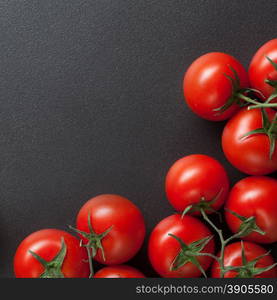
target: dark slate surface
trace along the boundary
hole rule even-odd
[[[203,53],[211,51],[225,51],[235,56],[247,66],[251,57],[260,45],[276,36],[277,1],[184,1],[103,0],[85,1],[68,0],[64,1],[2,0],[0,6],[0,161],[1,168],[0,208],[0,277],[13,277],[12,260],[17,246],[24,237],[34,231],[48,227],[67,229],[67,224],[73,224],[78,210],[87,199],[101,193],[117,193],[127,197],[141,208],[146,219],[148,232],[160,220],[173,212],[166,199],[164,191],[164,177],[171,164],[180,157],[193,153],[202,153],[214,156],[224,164],[230,176],[232,184],[244,176],[227,163],[220,146],[220,135],[224,124],[205,121],[192,114],[184,103],[182,93],[182,79],[185,70],[192,61]],[[149,276],[155,276],[146,259],[146,241],[144,249],[129,263],[138,267]]]

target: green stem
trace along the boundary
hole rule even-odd
[[[92,249],[88,246],[85,246],[86,249],[88,254],[88,259],[90,271],[89,278],[92,278],[94,275],[94,270],[92,260],[93,259],[92,255],[91,251],[92,253]]]
[[[201,252],[196,255],[198,256],[207,256],[212,258],[219,262],[219,258],[216,256],[210,253],[201,253]]]
[[[241,93],[238,93],[237,96],[241,99],[249,103],[257,105],[261,104],[263,104],[255,100],[248,97]]]
[[[221,246],[220,255],[216,260],[218,261],[220,268],[220,278],[223,278],[226,271],[225,272],[224,260],[225,248],[228,243],[235,239],[239,238],[244,232],[244,230],[242,230],[236,233],[230,237],[225,240],[223,236],[222,230],[218,229],[215,224],[211,221],[205,211],[206,210],[201,209],[201,213],[204,219],[217,233],[220,239]],[[212,256],[214,255],[205,255],[213,257]]]
[[[277,107],[277,103],[260,103],[256,105],[252,105],[248,107],[249,111],[251,109],[262,108],[260,107],[268,108],[272,108]]]
[[[217,232],[220,239],[221,245],[220,257],[217,260],[219,264],[220,268],[220,277],[223,278],[224,274],[224,251],[226,244],[226,242],[223,237],[222,230],[218,229],[214,223],[210,220],[206,213],[203,209],[201,209],[201,213],[204,219],[205,220],[210,224],[213,229]]]
[[[237,96],[241,99],[247,102],[248,103],[254,104],[248,107],[248,109],[252,109],[265,107],[268,108],[277,107],[277,103],[261,103],[255,100],[248,97],[241,93],[238,93]]]
[[[252,223],[248,220],[251,220],[255,217],[246,218],[237,214],[233,212],[231,213],[233,214],[246,224],[249,225],[247,226],[241,226],[240,231],[234,234],[228,238],[224,239],[222,231],[210,220],[204,209],[200,209],[203,218],[217,233],[220,239],[221,247],[220,253],[219,257],[215,257],[213,254],[205,253],[199,253],[196,255],[207,256],[211,257],[218,262],[220,270],[220,278],[224,278],[225,273],[232,270],[238,273],[237,277],[242,278],[251,278],[276,266],[274,264],[265,268],[256,268],[255,266],[259,259],[269,254],[269,252],[261,256],[256,257],[254,260],[247,262],[244,251],[243,242],[242,245],[242,266],[237,267],[227,266],[225,268],[224,262],[225,248],[227,244],[234,240],[242,237],[249,233],[249,226],[251,230],[250,232],[260,230],[256,223]]]

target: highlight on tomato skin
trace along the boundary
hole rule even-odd
[[[277,267],[275,266],[269,270],[259,273],[263,270],[260,268],[268,268],[274,264],[274,260],[271,254],[265,249],[259,245],[251,242],[243,242],[244,252],[246,260],[249,265],[249,270],[241,270],[241,274],[239,274],[239,270],[232,270],[228,271],[224,274],[224,278],[244,277],[265,278],[277,278]],[[225,247],[224,256],[224,267],[238,267],[243,266],[242,249],[242,245],[240,241],[229,244]],[[219,263],[215,260],[211,268],[211,278],[220,278],[220,270]],[[256,263],[253,262],[259,258]],[[218,257],[221,256],[219,252]]]
[[[254,242],[267,244],[277,242],[277,203],[276,199],[277,191],[277,180],[271,177],[263,176],[251,176],[244,178],[236,183],[231,190],[225,206],[225,219],[228,226],[233,233],[238,232],[243,221],[230,212],[234,212],[243,217],[247,218],[254,217],[255,223],[264,234],[255,231],[240,238]]]
[[[26,237],[20,244],[17,249],[14,258],[14,269],[15,277],[20,278],[37,278],[41,277],[46,278],[87,278],[89,275],[89,266],[87,262],[87,251],[79,245],[79,240],[74,236],[62,230],[54,229],[44,229],[35,232]],[[53,271],[51,268],[47,274],[45,273],[46,269],[40,261],[33,256],[37,255],[47,262],[51,262],[60,253],[62,246],[64,240],[65,256],[60,260],[61,266]],[[34,253],[33,255],[30,251]]]
[[[277,125],[273,122],[276,117],[276,111],[272,109],[265,109],[264,112],[260,109],[254,109],[248,110],[247,108],[243,108],[228,121],[225,126],[222,134],[222,138],[221,142],[223,151],[226,157],[231,164],[240,171],[249,175],[265,175],[273,173],[277,170],[277,144],[274,146],[275,140],[275,136],[271,134],[272,128],[268,128]],[[261,132],[254,133],[257,129]],[[265,128],[264,124],[267,124]]]
[[[228,195],[229,189],[229,179],[227,173],[221,163],[209,156],[201,154],[192,154],[179,159],[171,166],[166,176],[165,185],[166,194],[169,201],[173,208],[179,212],[182,212],[190,206],[191,206],[191,210],[187,212],[190,213],[199,215],[200,208],[204,208],[207,213],[211,213],[217,210],[222,206]]]
[[[237,76],[238,81],[236,85],[238,85],[236,93],[241,89],[250,87],[247,72],[241,63],[231,55],[220,52],[210,52],[199,57],[189,66],[185,73],[183,81],[183,89],[185,101],[192,111],[199,116],[210,121],[222,121],[230,118],[240,107],[235,103],[238,100],[234,92],[232,83],[230,79],[231,78],[235,80]],[[228,100],[232,100],[229,107],[227,109],[221,110],[226,104]]]
[[[110,266],[104,267],[96,272],[93,277],[96,278],[145,278],[145,276],[142,272],[135,268],[127,265],[113,265],[115,266]]]
[[[277,63],[277,38],[276,38],[269,41],[264,44],[257,50],[252,59],[250,63],[248,71],[250,83],[251,87],[260,91],[265,97],[260,99],[265,101],[276,90],[277,86],[277,71],[269,60],[269,57],[273,62]],[[271,82],[276,84],[275,87],[265,82],[269,80],[273,81]],[[273,102],[276,102],[276,99],[274,98]]]
[[[208,256],[198,256],[191,254],[191,256],[186,255],[181,246],[180,241],[186,244],[186,248],[195,244],[201,241],[198,247],[194,247],[188,252],[193,253],[214,253],[215,246],[213,236],[208,227],[197,218],[187,215],[183,217],[179,214],[173,214],[160,221],[151,232],[148,244],[148,257],[153,268],[161,277],[172,278],[191,278],[203,276],[203,273],[193,261],[196,259],[196,261],[205,272],[208,269],[212,262],[212,258]],[[203,249],[199,251],[201,243],[203,248]]]

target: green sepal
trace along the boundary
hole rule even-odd
[[[266,79],[265,82],[266,83],[271,86],[274,87],[276,87],[276,81],[274,80]]]
[[[198,253],[200,253],[210,241],[213,237],[214,236],[209,236],[189,244],[185,244],[183,240],[178,237],[174,235],[169,233],[168,235],[172,237],[178,241],[180,245],[181,249],[177,255],[174,259],[170,267],[170,270],[173,271],[177,270],[189,262],[195,265],[201,272],[204,276],[206,278],[208,277],[207,276],[204,270],[199,262],[196,257],[197,257]],[[204,253],[201,254],[204,255]]]
[[[270,57],[266,56],[266,57],[275,69],[277,72],[277,63],[274,62]]]
[[[61,248],[57,255],[50,261],[49,262],[45,260],[40,256],[34,252],[30,250],[29,251],[35,259],[36,259],[43,265],[44,269],[43,273],[40,276],[40,278],[64,278],[64,275],[61,270],[67,251],[67,247],[64,241],[64,239],[62,236],[61,241]]]
[[[262,92],[256,89],[252,88],[247,88],[243,89],[243,92],[246,93],[253,93],[258,94],[261,98],[265,99],[266,98]]]
[[[254,216],[249,217],[247,218],[243,216],[242,216],[235,212],[225,208],[225,210],[233,215],[242,221],[239,228],[238,233],[240,233],[238,237],[242,237],[246,236],[252,232],[256,232],[262,235],[266,234],[264,233],[266,232],[262,231],[256,223],[256,220]]]
[[[218,113],[219,114],[220,114],[224,112],[228,109],[234,104],[238,104],[241,102],[238,96],[237,98],[237,95],[242,91],[240,87],[240,80],[238,75],[235,69],[231,66],[229,66],[229,67],[233,74],[235,76],[233,77],[225,73],[223,75],[230,81],[232,88],[232,94],[227,100],[225,104],[220,107],[214,109],[213,111]]]
[[[89,241],[85,245],[83,242],[81,238],[80,242],[80,246],[86,248],[88,255],[88,260],[90,268],[90,273],[89,277],[91,278],[94,274],[93,265],[92,259],[96,256],[98,249],[101,251],[102,257],[104,261],[106,260],[105,256],[105,252],[103,247],[102,244],[102,239],[109,234],[110,231],[112,230],[113,226],[110,227],[102,233],[100,234],[95,233],[92,227],[91,221],[90,214],[88,214],[88,222],[89,232],[82,231],[69,225],[70,230],[71,229]]]
[[[272,100],[276,98],[277,98],[277,88],[270,96],[267,100],[266,103],[268,103]]]
[[[223,191],[223,189],[219,189],[221,190],[216,194],[214,198],[209,201],[206,200],[205,197],[201,197],[199,201],[199,202],[194,203],[186,207],[182,213],[181,217],[182,216],[183,218],[186,214],[196,212],[200,212],[201,210],[213,212],[216,212],[216,210],[211,207],[218,199],[222,193]]]
[[[242,139],[243,139],[253,135],[260,134],[266,134],[266,130],[265,132],[264,128],[257,128],[259,129],[252,130],[244,134],[239,138]]]
[[[70,228],[79,234],[84,238],[88,240],[89,241],[85,244],[84,245],[81,239],[80,244],[80,246],[82,246],[90,248],[92,251],[92,257],[93,257],[97,254],[97,250],[100,249],[104,262],[105,260],[105,255],[101,240],[111,231],[113,226],[109,227],[107,230],[100,234],[96,234],[93,229],[91,224],[90,215],[89,213],[88,215],[88,222],[89,232],[82,231],[78,229],[71,226],[69,226]]]
[[[267,100],[266,103],[268,103],[272,100],[276,98],[277,98],[277,80],[274,80],[266,79],[265,82],[266,83],[275,89],[274,90],[273,92]],[[271,64],[277,72],[277,63],[274,62],[271,58],[267,57],[266,57]]]
[[[247,138],[253,135],[258,134],[264,134],[268,136],[270,144],[270,146],[269,157],[271,161],[273,155],[275,151],[277,134],[277,111],[274,118],[271,122],[264,108],[261,108],[262,120],[262,128],[259,128],[248,132],[242,135],[240,138],[241,139]]]
[[[236,278],[253,278],[258,275],[262,273],[270,270],[275,267],[277,263],[275,263],[267,267],[256,267],[256,265],[260,259],[270,254],[270,251],[262,255],[261,255],[250,261],[247,261],[247,259],[245,253],[244,244],[242,240],[241,243],[241,249],[242,265],[240,266],[225,266],[224,269],[224,273],[231,271],[237,272]]]

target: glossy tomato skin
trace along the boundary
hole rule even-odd
[[[94,278],[145,278],[144,274],[135,268],[132,267],[127,265],[117,265],[113,266],[108,266],[101,269],[95,273]]]
[[[231,67],[236,71],[240,80],[240,87],[244,88],[248,87],[248,74],[242,65],[232,56],[221,52],[212,52],[203,55],[194,61],[189,67],[184,76],[183,85],[184,95],[186,102],[193,112],[205,119],[213,121],[219,121],[228,119],[239,109],[238,105],[233,105],[228,109],[220,114],[213,110],[223,106],[232,95],[232,85],[229,79],[223,74],[226,74],[234,78],[234,74],[230,68]]]
[[[242,251],[241,242],[236,242],[226,246],[224,253],[224,266],[242,266]],[[267,253],[267,250],[260,246],[254,243],[248,242],[244,242],[244,248],[246,259],[248,262],[253,260],[258,257]],[[262,258],[256,263],[255,268],[264,268],[270,266],[274,263],[273,257],[269,254]],[[270,270],[255,276],[255,278],[277,278],[277,268],[275,267]],[[220,270],[218,262],[214,260],[211,270],[211,278],[220,278]],[[233,278],[237,276],[237,272],[233,271],[225,272],[224,278]]]
[[[256,134],[243,138],[243,135],[253,130],[262,128],[262,114],[260,109],[254,109],[248,110],[244,108],[228,121],[223,131],[222,138],[222,146],[225,156],[234,167],[247,174],[252,175],[267,175],[277,170],[277,146],[270,160],[270,144],[269,137],[265,134]],[[272,121],[276,113],[273,109],[267,109],[266,111],[271,121]]]
[[[272,60],[277,63],[277,38],[269,41],[259,48],[253,57],[250,63],[249,70],[248,70],[251,87],[256,89],[263,93],[263,95],[267,98],[274,92],[274,88],[265,82],[266,79],[277,80],[277,72],[269,61],[266,57],[268,57]]]
[[[245,237],[243,239],[259,243],[272,243],[277,241],[277,203],[276,199],[277,191],[277,180],[273,178],[264,176],[251,176],[243,179],[236,183],[230,192],[229,197],[226,203],[226,208],[237,213],[242,216],[247,217],[255,216],[256,223],[265,234],[264,236],[256,232],[253,232]],[[225,215],[227,223],[232,232],[238,232],[241,221],[230,213],[226,211]]]
[[[89,264],[84,260],[87,260],[87,255],[86,250],[79,245],[79,240],[75,237],[64,231],[55,229],[44,229],[33,233],[25,238],[17,248],[14,258],[14,273],[17,278],[38,278],[43,273],[44,269],[43,265],[28,251],[31,250],[47,261],[51,261],[59,252],[61,248],[61,241],[63,237],[67,248],[67,252],[61,270],[65,278],[87,278],[89,275]]]
[[[92,227],[95,233],[100,234],[104,232],[112,226],[111,230],[102,240],[102,244],[105,254],[105,260],[103,259],[102,252],[98,249],[97,253],[94,259],[102,264],[111,265],[121,264],[131,259],[140,249],[144,240],[145,234],[145,226],[144,219],[139,209],[129,200],[119,195],[107,194],[101,194],[87,201],[79,211],[76,222],[77,228],[82,231],[89,232],[88,221],[88,216],[90,213],[90,216]],[[84,243],[88,242],[85,238],[81,237]]]
[[[207,201],[211,201],[218,195],[217,199],[211,206],[214,210],[218,210],[222,205],[228,195],[229,187],[229,180],[226,172],[222,165],[216,160],[210,156],[198,154],[192,154],[184,157],[178,160],[172,165],[167,174],[165,182],[166,192],[167,197],[172,206],[178,211],[181,212],[188,206],[199,202],[202,196]]]
[[[170,233],[182,239],[187,245],[193,242],[212,235],[208,227],[201,222],[201,221],[194,217],[186,215],[182,218],[180,214],[174,214],[164,219],[159,223],[156,226],[150,235],[148,247],[148,253],[149,259],[153,267],[158,274],[163,277],[174,278],[187,278],[200,277],[201,273],[197,267],[190,262],[174,271],[170,271],[170,266],[180,250],[180,244],[172,237],[168,235]],[[204,270],[207,270],[211,263],[211,258],[206,256],[199,256],[197,258]],[[202,252],[214,253],[214,240],[212,239],[204,248]]]

